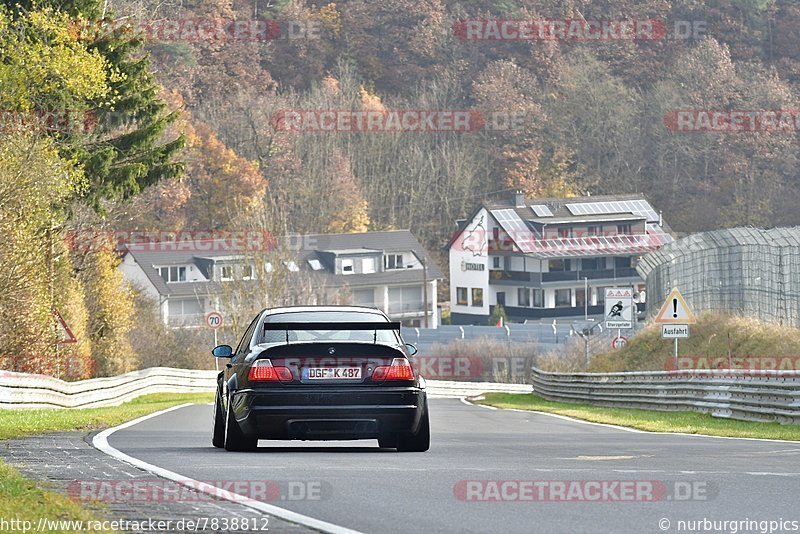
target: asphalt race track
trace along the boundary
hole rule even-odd
[[[431,401],[432,446],[428,453],[402,453],[378,448],[376,440],[345,442],[260,442],[260,450],[250,453],[232,453],[210,446],[211,406],[195,405],[168,412],[111,434],[109,444],[122,452],[143,461],[200,481],[276,481],[284,493],[270,497],[273,505],[360,532],[679,532],[679,522],[728,521],[796,521],[800,530],[800,443],[729,439],[642,433],[582,423],[545,415],[472,406],[455,399],[435,399]],[[752,522],[749,528],[737,527],[738,531],[756,531]]]

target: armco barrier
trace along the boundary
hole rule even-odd
[[[150,368],[113,377],[92,379],[73,382],[66,382],[50,376],[0,371],[0,408],[13,408],[28,407],[35,408],[56,407],[65,408],[110,406],[120,404],[142,395],[153,393],[176,392],[203,392],[214,391],[216,372],[167,368]]]
[[[74,382],[66,382],[50,376],[0,371],[0,408],[67,408],[113,406],[145,394],[171,392],[214,392],[216,372],[212,371],[165,368],[150,368],[114,377],[92,379]],[[427,384],[429,397],[462,397],[490,391],[530,393],[531,385],[437,381],[429,380]]]
[[[708,413],[715,417],[755,421],[776,421],[782,423],[800,423],[800,371],[706,370],[691,370],[648,372],[592,373],[569,373],[547,372],[534,368],[532,372],[533,391],[542,398],[553,401],[582,402],[613,407],[673,411],[692,411]]]

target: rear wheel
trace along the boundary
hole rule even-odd
[[[252,438],[244,436],[234,416],[231,398],[228,398],[225,420],[224,447],[227,451],[250,451],[257,449],[257,438]]]
[[[214,447],[223,448],[225,441],[225,415],[222,409],[219,388],[218,388],[215,396],[212,433],[212,443]]]
[[[425,410],[418,430],[416,434],[400,434],[397,439],[397,448],[398,452],[424,452],[430,449],[430,429],[427,403],[426,402]]]

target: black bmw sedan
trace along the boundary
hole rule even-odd
[[[380,447],[415,452],[428,451],[430,439],[429,416],[424,379],[413,372],[409,359],[416,351],[415,346],[402,342],[399,323],[391,322],[385,314],[374,308],[343,306],[277,307],[262,311],[252,321],[235,350],[225,344],[213,349],[214,357],[230,359],[219,376],[214,411],[212,437],[213,445],[231,451],[255,450],[258,439],[303,440],[332,440],[377,439]]]

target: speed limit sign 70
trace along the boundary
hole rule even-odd
[[[208,327],[215,330],[220,328],[223,324],[223,319],[222,315],[218,312],[214,311],[207,314],[206,317],[206,323]]]

